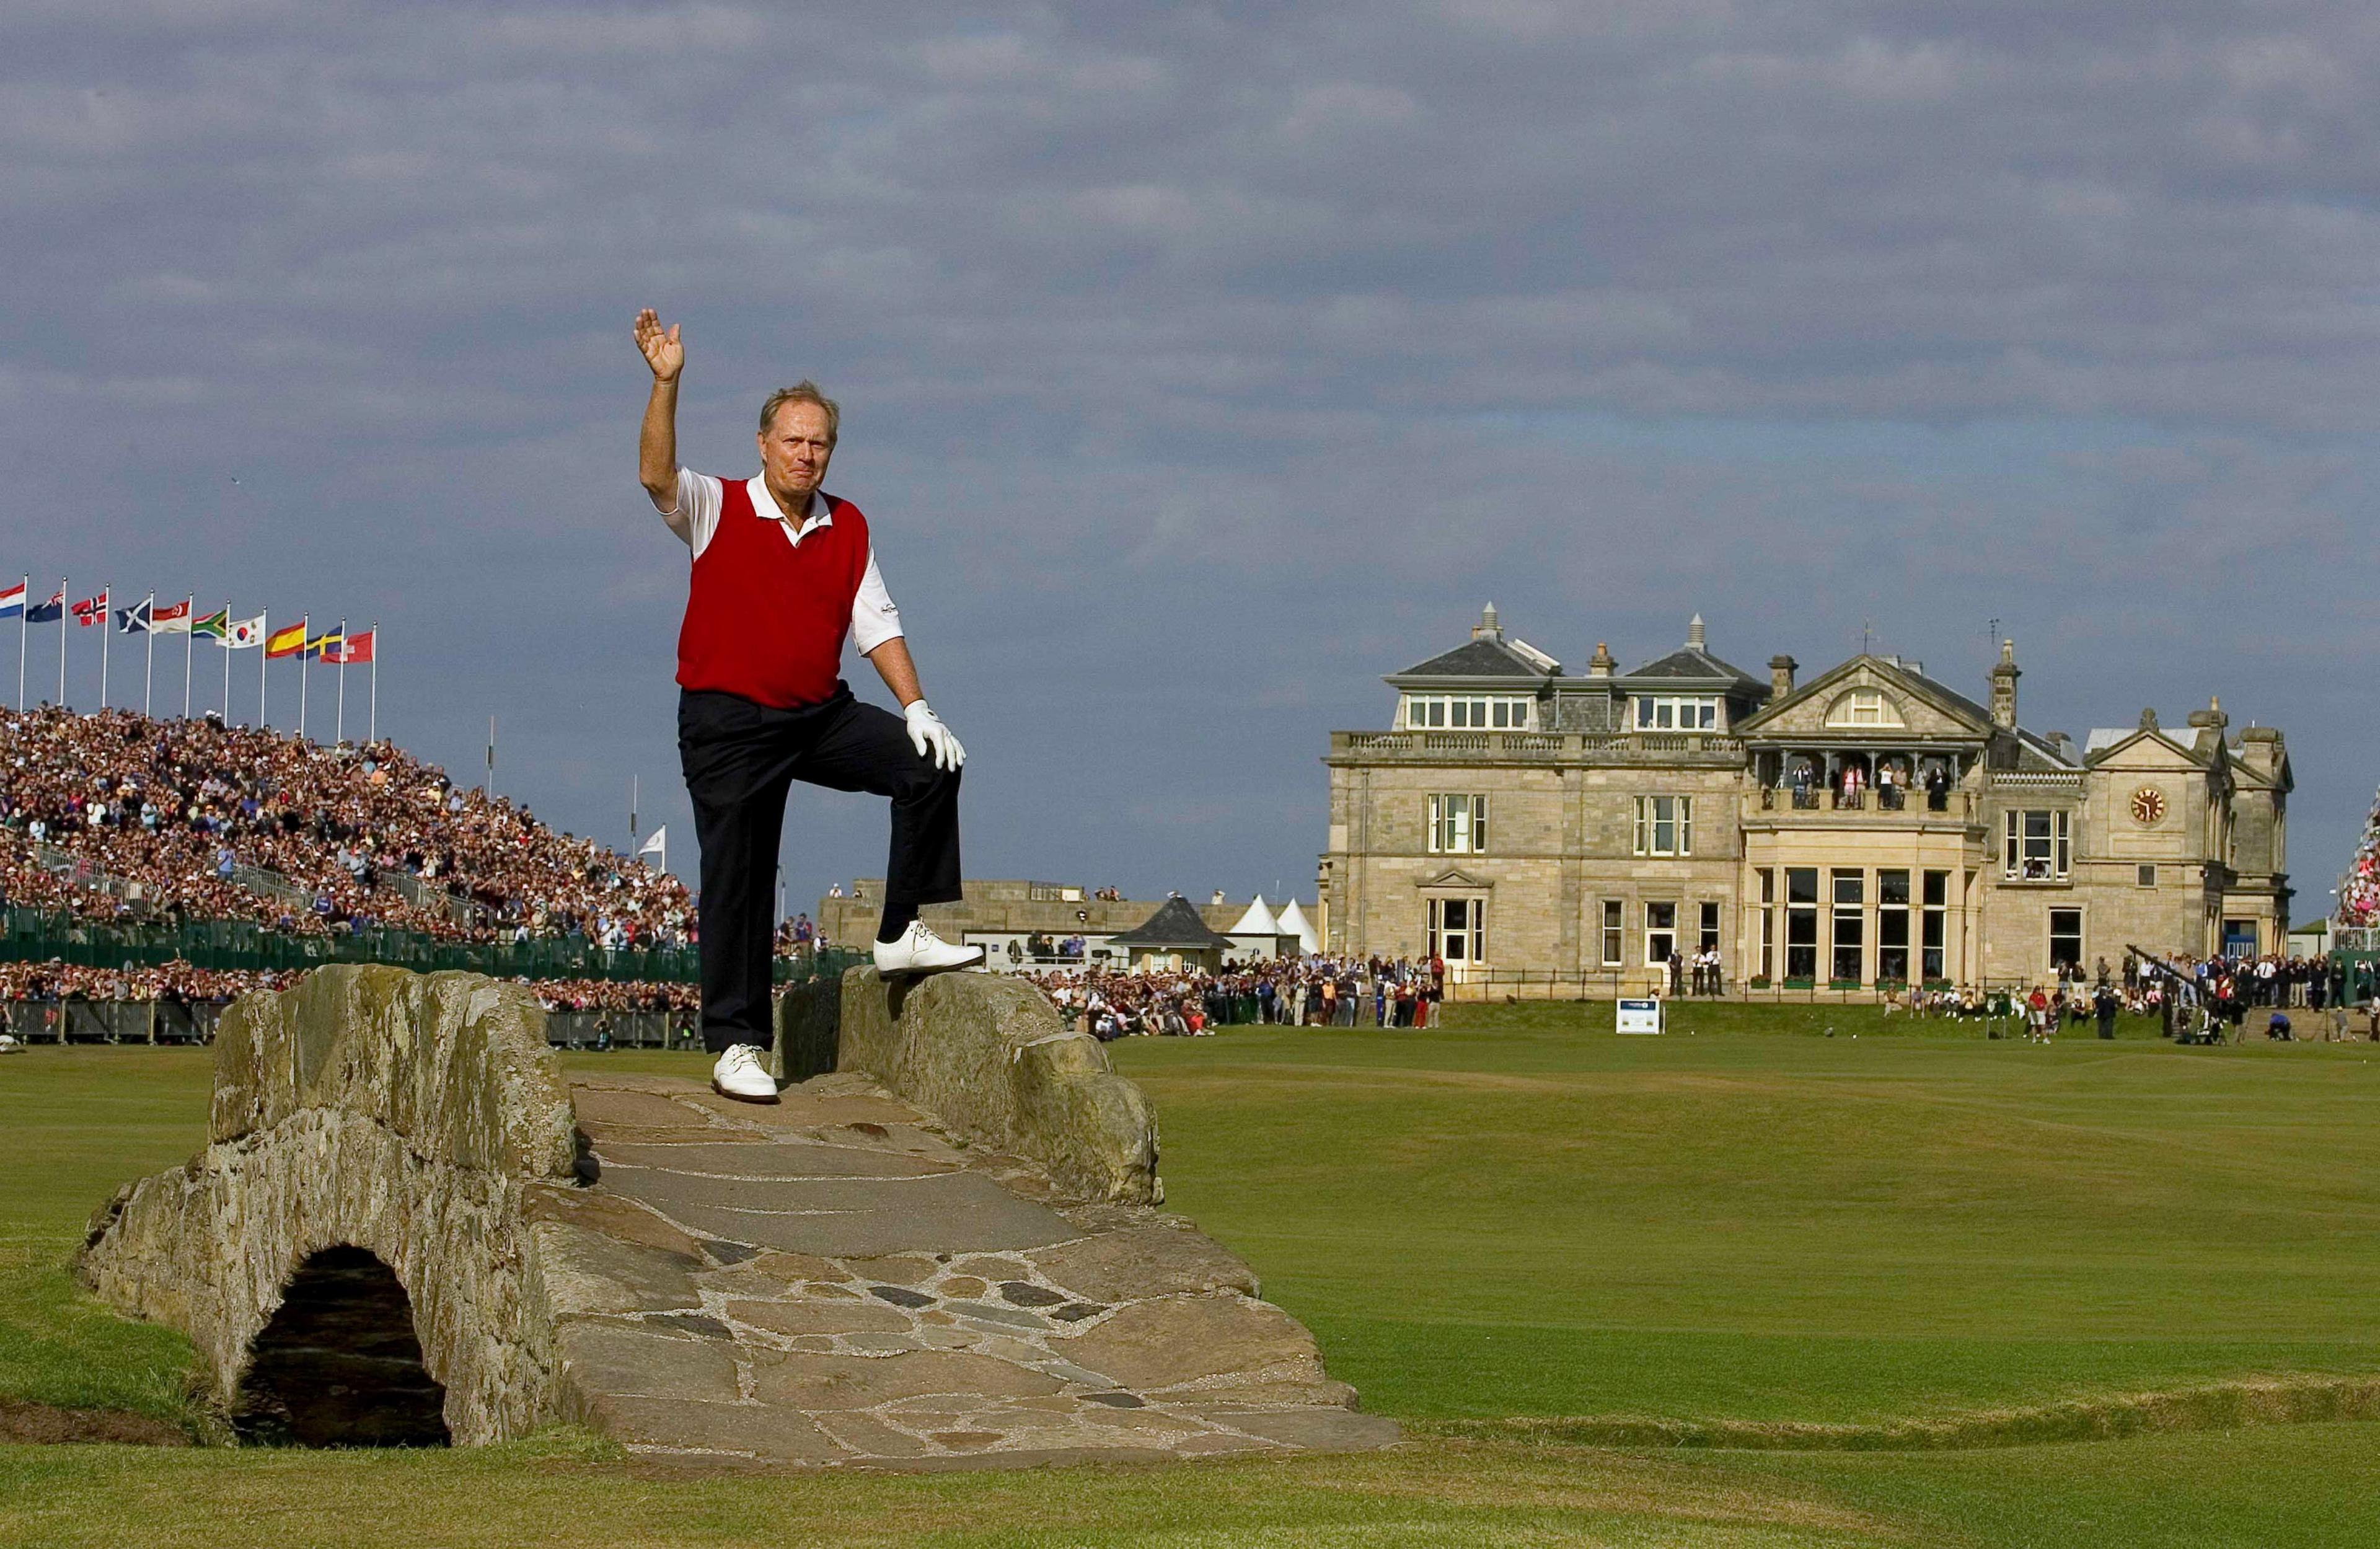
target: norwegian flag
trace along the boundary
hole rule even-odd
[[[108,615],[110,600],[108,592],[104,590],[94,597],[76,602],[72,605],[72,611],[80,627],[90,627],[103,622]]]

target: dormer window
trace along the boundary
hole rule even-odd
[[[1527,730],[1534,725],[1534,699],[1528,696],[1464,694],[1406,694],[1402,701],[1401,725],[1407,729]]]
[[[1658,730],[1716,730],[1718,725],[1719,701],[1717,696],[1661,696],[1639,695],[1633,697],[1635,728],[1640,731]]]
[[[1825,723],[1831,727],[1902,727],[1905,724],[1897,706],[1878,689],[1853,689],[1838,696],[1828,708]]]

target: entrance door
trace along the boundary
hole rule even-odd
[[[1646,939],[1646,967],[1665,967],[1675,949],[1677,938],[1677,905],[1673,902],[1648,902],[1645,906]]]
[[[2257,922],[2252,919],[2244,920],[2228,919],[2223,921],[2223,951],[2227,957],[2253,956],[2258,952]]]

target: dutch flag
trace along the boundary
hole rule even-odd
[[[22,618],[27,605],[27,585],[21,581],[17,587],[0,591],[0,619],[14,616]]]

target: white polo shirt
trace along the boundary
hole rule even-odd
[[[722,481],[682,467],[677,470],[676,495],[672,510],[662,513],[665,524],[688,545],[691,556],[698,559],[715,532],[723,504]],[[880,576],[871,543],[867,566],[853,604],[849,635],[854,649],[863,657],[904,632],[898,614]],[[797,526],[784,518],[760,475],[745,482],[756,519],[773,521],[794,547],[812,531],[833,524],[825,502],[813,494],[808,513]]]

